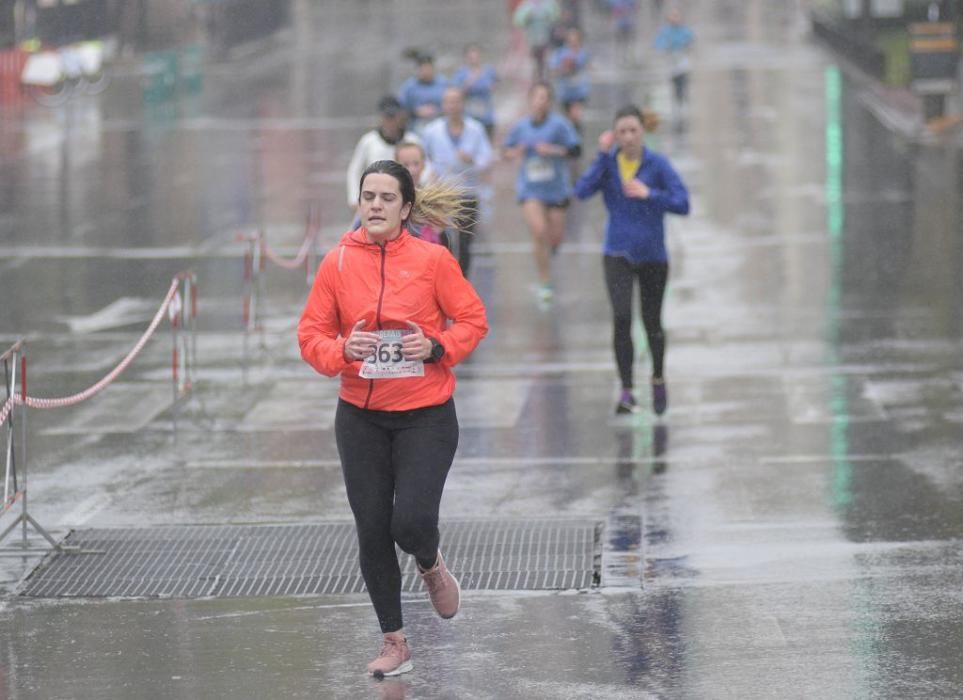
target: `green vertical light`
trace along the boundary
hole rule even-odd
[[[845,206],[843,196],[843,181],[845,160],[842,117],[842,83],[840,71],[835,65],[825,70],[825,165],[826,177],[825,188],[828,246],[830,271],[826,313],[828,360],[832,369],[829,391],[829,407],[831,418],[829,451],[831,459],[827,496],[831,507],[841,514],[853,505],[853,467],[849,457],[849,443],[848,378],[838,368],[841,361],[840,336],[844,255]],[[866,667],[861,675],[870,676],[869,669],[875,669],[878,662],[880,630],[874,595],[857,580],[853,588],[856,615],[851,646],[856,660],[865,660]],[[853,695],[860,697],[869,695],[869,688],[862,688]]]
[[[843,197],[844,146],[842,124],[842,76],[837,66],[828,66],[825,72],[825,192],[830,261],[830,281],[827,302],[827,340],[830,365],[835,366],[839,364],[840,325],[844,247],[843,236],[845,221],[845,208]],[[848,429],[850,421],[848,413],[847,382],[845,375],[833,374],[830,387],[830,411],[832,418],[830,434],[830,448],[833,470],[830,480],[831,504],[837,508],[845,507],[852,502],[852,466],[848,459]]]
[[[825,134],[826,162],[826,175],[825,192],[826,196],[828,233],[832,239],[837,239],[841,236],[844,226],[843,181],[843,162],[844,158],[842,126],[841,122],[842,108],[841,102],[842,94],[842,84],[840,70],[835,66],[828,66],[825,72],[826,129]]]

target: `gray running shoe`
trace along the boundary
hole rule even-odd
[[[652,394],[653,410],[656,415],[661,415],[666,411],[668,402],[667,393],[667,388],[664,380],[653,380],[652,385]]]

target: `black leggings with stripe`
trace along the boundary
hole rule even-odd
[[[652,376],[656,379],[662,379],[666,341],[661,321],[662,305],[668,278],[669,267],[668,262],[646,262],[634,264],[623,257],[605,255],[603,259],[605,280],[613,313],[613,345],[622,387],[627,390],[633,388],[633,372],[634,348],[631,334],[632,316],[632,297],[635,281],[639,284],[642,319],[647,338],[652,361]]]
[[[457,447],[459,430],[453,399],[441,405],[406,411],[378,411],[362,409],[344,401],[339,401],[335,419],[335,433],[348,498],[357,526],[361,571],[383,632],[392,632],[403,628],[401,605],[401,574],[395,546],[414,556],[423,569],[435,564],[440,538],[438,527],[439,509],[445,482]]]

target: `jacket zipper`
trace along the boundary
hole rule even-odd
[[[381,316],[386,283],[385,273],[386,255],[386,250],[387,242],[380,246],[381,263],[380,267],[381,285],[376,313],[376,325],[378,330],[382,330],[382,321]],[[365,402],[364,408],[368,409],[374,385],[374,380],[370,378],[368,391]]]

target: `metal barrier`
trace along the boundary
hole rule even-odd
[[[304,269],[306,284],[311,285],[318,263],[317,241],[320,234],[320,217],[318,208],[312,204],[306,217],[305,232],[302,243],[294,257],[289,259],[284,257],[270,247],[265,230],[258,230],[252,233],[238,234],[237,240],[247,243],[248,247],[244,254],[243,271],[244,290],[242,300],[242,319],[246,333],[261,330],[260,319],[260,303],[263,291],[261,280],[265,267],[265,261],[270,261],[279,267],[289,270]]]
[[[193,388],[194,370],[196,363],[196,323],[198,300],[196,275],[192,273],[182,273],[174,279],[179,284],[168,306],[168,312],[172,333],[172,362],[173,396],[175,404],[180,398],[189,394]]]
[[[810,11],[810,19],[813,33],[832,48],[848,58],[854,64],[867,73],[882,81],[885,77],[885,57],[881,49],[868,38],[857,31],[851,23],[839,22],[817,11]]]
[[[193,384],[196,348],[197,282],[194,273],[181,273],[174,277],[160,306],[147,329],[117,366],[95,384],[78,393],[63,398],[37,398],[27,394],[27,361],[23,340],[19,341],[0,356],[4,374],[5,396],[0,407],[0,428],[6,425],[6,460],[3,501],[0,507],[0,517],[10,511],[18,501],[21,505],[21,510],[15,521],[0,533],[1,542],[19,525],[23,525],[22,542],[18,550],[22,552],[28,550],[27,525],[33,527],[55,550],[79,553],[93,553],[60,544],[27,512],[27,408],[50,409],[77,405],[91,398],[105,389],[123,372],[140,353],[167,313],[170,320],[173,334],[172,371],[175,410],[179,399],[190,392]]]
[[[261,294],[261,274],[264,268],[262,251],[263,251],[261,232],[258,231],[252,234],[239,234],[237,239],[248,243],[248,248],[245,252],[243,266],[243,272],[244,290],[242,300],[242,320],[246,332],[252,332],[259,329],[259,305]]]
[[[19,502],[21,506],[20,512],[14,521],[0,533],[0,541],[6,538],[18,525],[22,526],[22,551],[27,549],[27,530],[29,525],[37,532],[55,549],[64,549],[53,538],[28,512],[27,493],[27,471],[26,412],[27,386],[26,377],[27,363],[22,340],[16,343],[0,357],[4,370],[5,400],[0,415],[0,425],[6,425],[6,453],[3,501],[0,514],[5,514]]]

